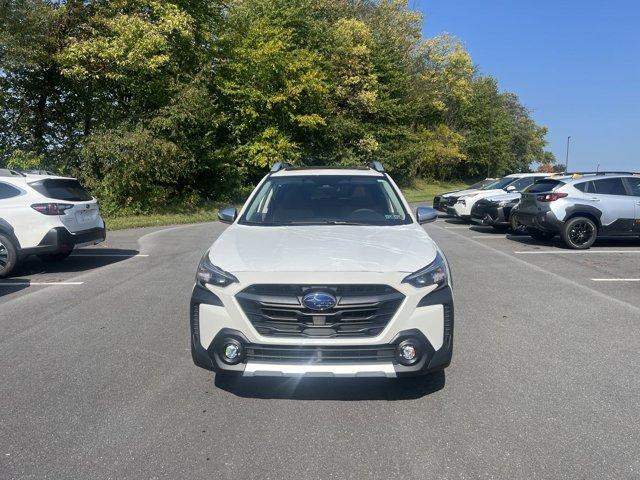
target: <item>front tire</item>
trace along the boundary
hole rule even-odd
[[[597,238],[598,230],[596,223],[588,217],[574,217],[567,221],[564,225],[561,231],[561,237],[566,246],[571,249],[587,249],[591,247]]]
[[[527,233],[534,239],[538,241],[548,241],[554,238],[555,237],[555,233],[551,232],[547,232],[540,230],[532,228],[527,228]]]
[[[8,237],[0,233],[0,278],[4,278],[9,276],[15,268],[18,262],[17,250],[12,240]]]
[[[38,255],[38,258],[44,262],[56,262],[63,261],[71,255],[72,249],[67,251],[63,251],[54,253],[44,254]]]
[[[512,215],[509,222],[511,231],[515,234],[520,234],[525,235],[529,232],[527,232],[527,227],[518,221],[516,216]]]

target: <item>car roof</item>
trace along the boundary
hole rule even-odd
[[[360,176],[381,177],[385,176],[381,172],[368,168],[351,168],[329,167],[294,167],[280,170],[271,174],[272,177],[310,176]]]
[[[31,174],[27,173],[26,176],[27,181],[32,180],[52,179],[65,180],[78,180],[75,178],[56,175],[49,175]]]
[[[0,169],[0,181],[13,184],[26,184],[45,179],[68,180],[78,180],[72,177],[67,177],[56,175],[45,175],[26,173],[19,172],[14,170]]]
[[[639,174],[627,173],[617,173],[605,174],[595,173],[581,174],[578,173],[570,175],[565,175],[551,176],[552,179],[561,181],[568,184],[578,183],[584,181],[607,178],[625,178],[629,177],[640,176]]]
[[[542,173],[536,172],[538,173],[519,173],[506,175],[505,178],[516,178],[535,177],[547,177],[551,175],[548,173]]]

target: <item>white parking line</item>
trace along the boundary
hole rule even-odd
[[[96,257],[94,258],[101,257],[123,257],[128,258],[145,257],[149,257],[149,255],[145,254],[136,254],[132,255],[122,254],[87,254],[84,253],[80,254],[73,254],[69,257]]]
[[[592,278],[591,280],[595,282],[640,282],[640,278]]]
[[[85,282],[0,282],[0,287],[5,286],[46,286],[59,285],[72,286],[83,285]]]
[[[515,254],[602,254],[609,253],[632,254],[640,254],[640,250],[537,250],[533,251],[514,251]]]

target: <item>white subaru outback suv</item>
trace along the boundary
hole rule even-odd
[[[75,247],[99,243],[105,240],[106,236],[105,224],[100,215],[97,201],[86,192],[77,179],[46,174],[27,174],[0,168],[0,277],[7,277],[20,261],[28,255],[37,255],[45,261],[65,259]]]
[[[395,184],[377,161],[368,168],[292,168],[278,163],[255,189],[239,214],[232,208],[220,211],[219,220],[231,224],[204,255],[198,268],[190,306],[191,347],[195,365],[220,373],[248,376],[268,376],[391,377],[423,374],[448,367],[452,356],[454,313],[450,270],[443,253],[419,224],[436,220],[437,212],[429,208],[418,208],[415,217]]]

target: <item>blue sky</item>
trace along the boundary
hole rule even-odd
[[[530,109],[537,122],[549,128],[548,147],[560,162],[564,163],[567,136],[571,135],[569,170],[594,170],[599,163],[602,169],[620,169],[640,171],[640,0],[583,1],[519,0],[409,0],[410,6],[424,13],[423,33],[429,37],[446,31],[462,41],[482,73],[493,75],[498,79],[501,89],[515,92]]]

